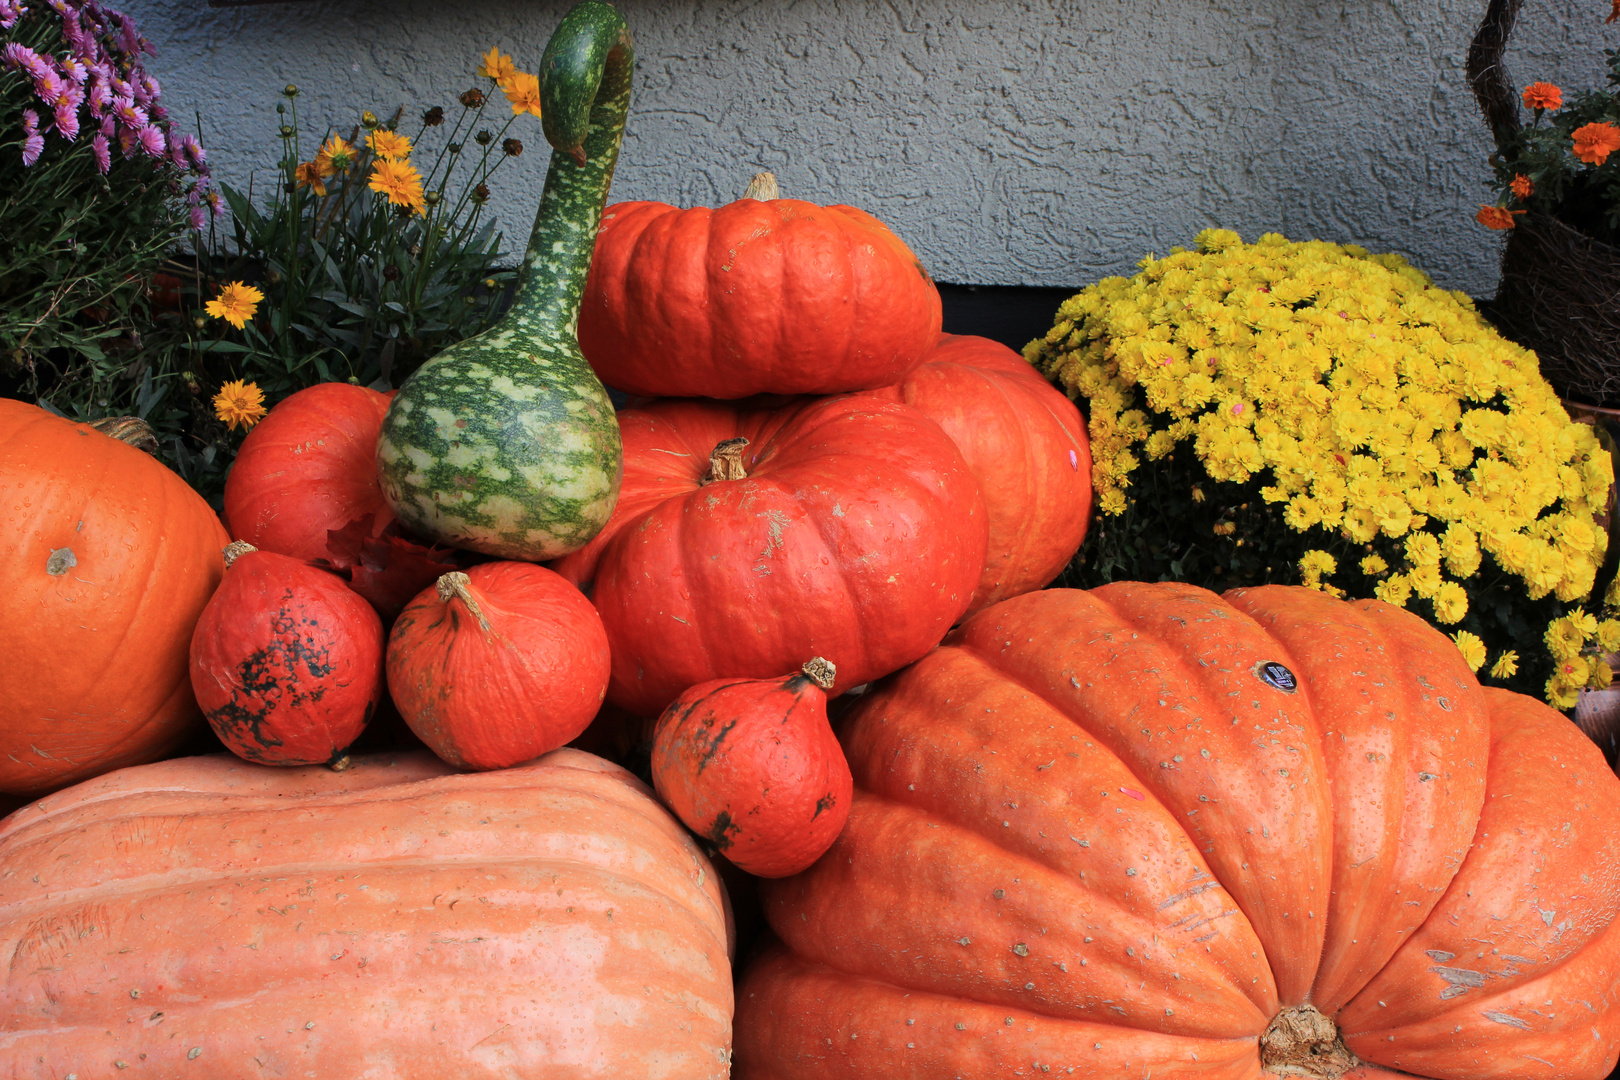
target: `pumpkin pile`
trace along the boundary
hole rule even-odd
[[[395,394],[328,384],[287,397],[246,438],[224,493],[227,525],[148,455],[99,431],[0,400],[0,499],[15,501],[22,543],[0,574],[0,619],[27,628],[11,654],[30,675],[0,698],[0,792],[40,798],[0,821],[1,1071],[20,1076],[160,1075],[621,1076],[775,1079],[1050,1075],[1245,1078],[1604,1076],[1620,1055],[1620,783],[1576,727],[1532,699],[1481,687],[1451,640],[1399,607],[1277,586],[1215,594],[1174,582],[1046,590],[1084,539],[1092,499],[1086,427],[1074,405],[1006,346],[942,333],[939,292],[903,241],[863,210],[783,198],[768,173],[719,210],[606,201],[629,98],[633,51],[622,17],[591,0],[566,15],[540,66],[551,167],[514,305],[499,323],[427,363]],[[644,732],[650,784],[569,742],[624,749]],[[741,935],[719,872],[758,900],[768,931]],[[201,714],[231,753],[169,759]],[[397,714],[425,751],[379,735],[375,718]]]

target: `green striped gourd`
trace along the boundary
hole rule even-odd
[[[508,558],[539,561],[583,547],[608,520],[617,499],[623,467],[618,423],[606,392],[578,348],[576,330],[581,297],[628,110],[634,54],[626,23],[614,7],[587,0],[567,13],[545,50],[539,74],[545,135],[554,149],[513,305],[498,323],[433,357],[404,384],[386,414],[376,453],[381,488],[395,515],[414,531],[452,545]]]

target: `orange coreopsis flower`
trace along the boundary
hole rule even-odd
[[[1558,86],[1545,82],[1535,82],[1523,91],[1522,99],[1526,107],[1537,110],[1546,109],[1559,109],[1562,105],[1562,91]]]
[[[301,162],[296,166],[295,179],[298,186],[310,188],[316,196],[324,197],[327,193],[323,177],[320,172],[316,161]]]
[[[319,150],[314,161],[317,170],[322,177],[329,177],[339,173],[347,172],[354,162],[355,154],[354,148],[339,136],[333,133]]]
[[[492,79],[499,85],[503,85],[516,73],[515,64],[511,56],[499,52],[498,48],[492,47],[488,54],[481,57],[482,62],[477,70],[477,75]]]
[[[379,127],[368,136],[366,142],[378,158],[397,162],[407,160],[413,149],[411,139],[387,128]]]
[[[216,416],[233,430],[240,426],[250,428],[267,414],[263,392],[255,383],[238,380],[225,384],[213,400]]]
[[[1528,199],[1534,191],[1534,183],[1529,177],[1522,174],[1516,174],[1510,184],[1510,189],[1515,196],[1522,201]]]
[[[1607,122],[1598,122],[1584,125],[1573,132],[1573,148],[1575,156],[1584,163],[1601,166],[1615,150],[1620,149],[1620,129]]]
[[[1514,216],[1526,212],[1522,210],[1511,211],[1502,207],[1487,205],[1482,205],[1475,216],[1477,222],[1493,230],[1504,230],[1514,228]]]
[[[542,114],[537,75],[516,71],[503,85],[503,90],[511,104],[514,116],[529,113],[537,117]]]
[[[210,316],[224,319],[237,329],[242,329],[247,321],[254,316],[258,303],[265,297],[261,290],[239,281],[234,281],[225,285],[216,299],[208,301],[205,305],[205,311]]]
[[[383,158],[376,161],[369,183],[370,189],[386,195],[390,203],[397,206],[408,206],[418,213],[424,212],[424,199],[421,177],[417,170],[407,162]]]

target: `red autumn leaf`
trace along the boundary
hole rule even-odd
[[[445,573],[462,568],[462,552],[425,543],[400,529],[397,522],[391,521],[377,537],[369,535],[374,522],[368,517],[352,521],[341,529],[328,531],[329,559],[319,560],[327,568],[347,578],[352,589],[373,604],[386,621],[395,617],[411,599]]]

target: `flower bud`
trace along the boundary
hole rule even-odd
[[[475,205],[483,205],[488,199],[490,195],[490,190],[485,184],[481,183],[474,188],[472,195],[472,199]]]
[[[362,126],[369,130],[374,130],[379,126],[380,122],[377,117],[369,108],[362,113],[361,122]]]
[[[279,114],[285,114],[286,110],[285,103],[277,103],[276,108],[276,112]]]
[[[280,137],[284,138],[291,138],[295,134],[295,130],[291,125],[281,124],[278,130]]]
[[[300,94],[299,88],[294,84],[287,84],[283,89],[282,94],[289,99],[294,98]]]
[[[478,131],[475,137],[475,141],[482,146],[486,146],[493,140],[493,133],[486,129]]]
[[[459,154],[463,148],[463,144],[456,142],[449,142],[446,148],[451,155]]]
[[[424,193],[423,199],[426,206],[432,207],[438,205],[442,199],[442,191],[431,190]]]

